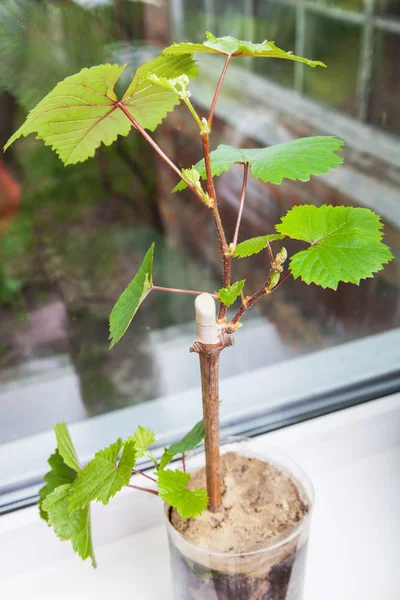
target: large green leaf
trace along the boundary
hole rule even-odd
[[[269,183],[280,184],[284,178],[292,180],[308,181],[311,175],[316,175],[327,173],[330,168],[336,168],[344,159],[336,154],[342,150],[343,142],[335,137],[325,136],[316,136],[296,139],[290,142],[275,145],[260,149],[240,149],[225,145],[221,145],[210,154],[212,174],[218,176],[227,171],[236,163],[248,164],[253,176]],[[204,158],[193,167],[199,172],[201,179],[206,179],[206,172]],[[185,189],[186,185],[182,180],[173,190],[173,192]]]
[[[185,453],[195,448],[204,438],[204,427],[203,420],[201,420],[178,442],[172,445],[167,449],[165,449],[160,462],[160,469],[164,469],[176,455]]]
[[[51,468],[49,472],[44,477],[45,484],[39,491],[39,509],[41,517],[48,522],[48,516],[43,507],[44,500],[58,487],[62,485],[72,483],[75,479],[77,475],[76,471],[68,466],[64,461],[57,448],[54,453],[50,457],[48,461]]]
[[[190,474],[182,471],[161,470],[157,472],[158,480],[158,489],[160,497],[171,506],[176,508],[182,518],[194,517],[202,513],[207,506],[208,500],[206,489],[201,488],[194,490],[189,490],[186,486],[190,479]]]
[[[58,84],[29,114],[25,122],[6,144],[4,151],[18,138],[34,133],[55,151],[66,165],[81,162],[94,155],[95,151],[102,143],[109,147],[119,135],[126,136],[130,131],[132,124],[123,109],[130,113],[143,128],[154,130],[166,115],[181,101],[175,92],[161,88],[147,79],[151,72],[161,77],[174,77],[185,74],[191,77],[197,76],[197,67],[191,56],[160,56],[143,65],[137,70],[129,87],[121,100],[117,98],[114,88],[125,66],[107,64],[81,70],[78,74],[68,77]]]
[[[176,43],[163,50],[163,54],[172,55],[192,54],[196,52],[209,53],[237,57],[257,57],[278,58],[296,61],[304,63],[312,67],[320,66],[325,67],[324,63],[318,61],[314,61],[294,55],[290,52],[286,52],[276,47],[274,43],[266,40],[261,43],[254,43],[237,39],[230,36],[218,38],[211,33],[206,31],[206,40],[202,44],[184,43]]]
[[[110,317],[110,337],[111,341],[110,348],[112,348],[121,338],[127,330],[140,305],[144,300],[152,288],[152,271],[154,248],[154,242],[147,252],[142,263],[132,281],[121,295],[112,310]]]
[[[91,531],[90,507],[88,506],[83,509],[74,510],[72,513],[68,506],[68,501],[70,496],[71,484],[64,484],[56,488],[43,502],[43,510],[47,513],[49,524],[53,527],[56,534],[62,541],[70,540],[74,549],[84,561],[87,557],[91,558],[93,566],[96,567],[96,563],[94,555]]]
[[[62,422],[55,425],[54,429],[57,441],[58,450],[64,461],[68,466],[78,472],[81,470],[77,455],[74,447],[66,424]]]
[[[80,472],[72,485],[69,500],[69,507],[70,511],[85,508],[92,501],[99,501],[104,504],[108,504],[109,500],[129,482],[131,477],[133,467],[136,461],[136,451],[134,442],[130,441],[124,444],[119,438],[116,442],[103,450],[96,453],[94,459],[90,461],[86,467]],[[116,464],[119,453],[123,446],[123,451],[120,459],[118,465]]]
[[[276,227],[278,232],[293,239],[301,240],[310,243],[309,248],[296,254],[291,258],[290,267],[295,278],[299,277],[308,284],[312,283],[336,290],[339,282],[359,284],[361,279],[372,277],[374,273],[382,269],[384,264],[389,262],[393,257],[388,247],[382,243],[382,224],[378,215],[368,209],[338,206],[323,206],[303,205],[292,208]]]
[[[232,256],[236,258],[243,258],[251,256],[260,252],[268,246],[268,243],[277,240],[285,238],[280,234],[269,234],[265,236],[260,236],[246,240],[238,244]]]

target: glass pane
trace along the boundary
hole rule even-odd
[[[20,140],[0,159],[0,473],[14,455],[7,444],[32,443],[35,449],[38,437],[49,439],[52,425],[60,419],[86,428],[99,431],[100,447],[110,420],[132,422],[124,416],[157,406],[158,421],[165,440],[176,433],[176,413],[168,413],[181,391],[200,398],[198,360],[187,351],[194,339],[193,296],[153,291],[138,312],[131,328],[111,353],[108,349],[108,316],[115,300],[133,276],[151,242],[156,241],[155,285],[215,292],[221,287],[221,259],[211,214],[188,193],[170,194],[178,179],[156,156],[135,130],[109,147],[102,146],[88,162],[65,168],[54,153],[33,135]],[[275,385],[293,380],[293,362],[315,358],[321,351],[360,339],[375,349],[373,336],[400,328],[400,224],[399,155],[397,97],[396,37],[376,34],[373,59],[374,79],[369,121],[381,129],[380,135],[356,118],[361,33],[358,26],[307,12],[305,55],[327,62],[329,69],[304,69],[306,98],[293,90],[294,65],[290,60],[233,60],[218,100],[213,126],[212,147],[222,143],[246,147],[266,146],[309,135],[335,135],[346,139],[345,164],[336,175],[331,173],[304,183],[285,180],[279,188],[250,178],[239,240],[269,233],[289,208],[299,203],[342,204],[375,208],[385,221],[385,238],[397,258],[373,279],[364,280],[360,286],[339,286],[337,293],[289,279],[244,319],[235,345],[221,359],[221,378],[227,383],[256,371],[266,373],[266,386],[254,391],[252,404],[243,403],[237,412],[229,413],[229,396],[221,396],[226,414],[239,432],[250,413],[268,414],[271,400],[266,392],[270,369],[283,367]],[[82,0],[3,0],[0,5],[0,143],[1,147],[33,107],[58,81],[84,67],[110,62],[128,65],[120,88],[126,87],[136,67],[172,41],[172,27],[193,41],[204,39],[204,29],[217,22],[216,34],[230,34],[245,38],[253,31],[254,42],[272,38],[279,47],[294,51],[298,44],[295,6],[276,1],[232,2],[228,0],[154,3],[125,1],[93,3]],[[172,112],[152,135],[179,168],[190,166],[202,158],[197,126],[183,105]],[[242,184],[242,169],[239,165],[215,180],[222,216],[229,241],[233,238]],[[202,75],[191,83],[192,99],[202,117],[207,115],[221,62],[208,55],[201,63]],[[269,264],[267,252],[253,259],[234,262],[233,280],[246,279],[246,294],[263,285]],[[327,384],[337,386],[345,365],[338,360],[339,376]],[[287,244],[289,254],[304,248],[301,243]],[[36,477],[45,465],[46,455],[33,471]],[[175,410],[189,418],[192,414],[180,405]],[[281,411],[278,391],[273,398]],[[314,379],[306,364],[306,378]],[[302,399],[310,392],[304,384]],[[253,4],[254,12],[243,15]]]
[[[317,4],[322,6],[326,6],[329,8],[339,8],[344,9],[349,11],[353,11],[362,12],[365,6],[364,0],[310,0],[313,4]]]
[[[255,39],[260,40],[268,39],[276,42],[278,46],[286,50],[294,50],[295,46],[296,12],[294,7],[282,3],[272,2],[268,0],[262,0],[255,5]],[[255,72],[266,75],[277,82],[289,87],[293,86],[294,80],[294,63],[283,60],[263,60],[259,59],[254,61]]]
[[[184,28],[185,34],[183,37],[188,40],[195,42],[202,42],[204,39],[204,33],[207,28],[205,0],[194,0],[189,3],[184,3]]]
[[[220,36],[230,35],[242,39],[246,39],[246,35],[247,31],[246,24],[247,19],[245,15],[245,8],[243,0],[214,0],[215,12],[215,35]]]
[[[353,115],[357,113],[357,85],[360,62],[360,55],[361,31],[359,26],[341,21],[316,15],[307,14],[306,23],[306,50],[305,55],[322,61],[328,66],[328,71],[321,69],[304,69],[305,84],[304,89],[307,95],[316,100]]]
[[[396,21],[400,20],[400,2],[397,0],[375,0],[375,13],[380,16],[390,18],[390,20],[396,20]]]
[[[369,117],[369,121],[375,125],[390,132],[390,133],[400,135],[400,65],[398,59],[400,48],[400,35],[394,34],[380,30],[375,30],[374,46],[373,75],[371,89]]]

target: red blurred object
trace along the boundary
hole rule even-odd
[[[7,231],[18,214],[21,200],[21,189],[19,184],[7,169],[2,160],[0,158],[0,235],[3,235]]]

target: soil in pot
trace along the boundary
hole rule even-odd
[[[206,511],[200,516],[193,519],[181,519],[173,508],[169,512],[170,522],[176,531],[170,531],[171,556],[176,600],[301,600],[302,595],[307,536],[300,526],[309,511],[308,500],[305,493],[295,481],[271,464],[232,452],[221,455],[221,479],[223,508],[218,514]],[[193,488],[205,487],[205,468],[194,474],[189,485]]]

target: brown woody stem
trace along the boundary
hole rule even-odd
[[[219,355],[222,348],[214,347],[212,351],[207,350],[208,346],[197,344],[201,347],[200,356],[200,362],[202,393],[203,407],[203,418],[205,434],[206,471],[207,489],[209,497],[209,503],[208,507],[210,511],[215,512],[221,508],[220,462],[220,438],[219,415]]]
[[[220,215],[219,213],[216,194],[213,180],[210,155],[209,134],[204,133],[201,135],[206,171],[207,179],[208,193],[213,202],[211,208],[217,231],[221,252],[223,259],[223,269],[224,273],[223,280],[223,287],[230,285],[231,263],[231,256],[227,254],[228,250],[228,246]],[[227,307],[221,303],[220,305],[218,318],[223,320],[225,317]]]

